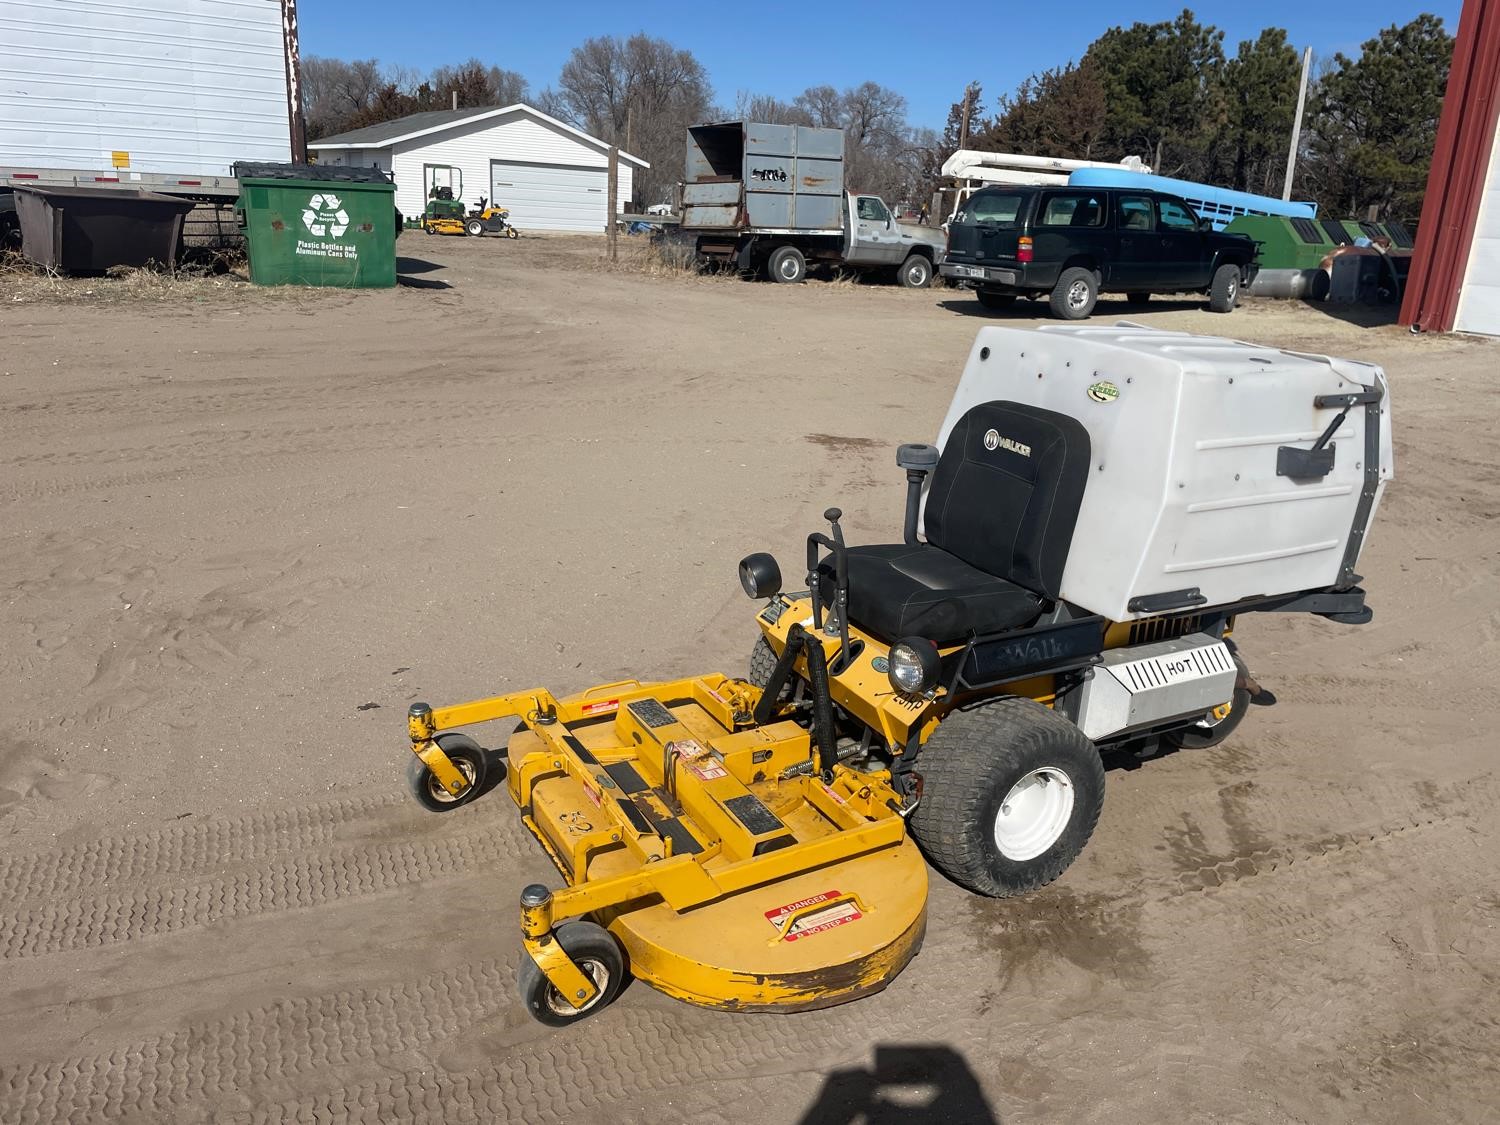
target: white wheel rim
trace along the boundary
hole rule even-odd
[[[476,772],[474,766],[465,759],[458,759],[454,764],[464,777],[467,784],[460,793],[454,794],[448,791],[434,774],[428,771],[426,777],[428,793],[436,801],[442,803],[453,803],[466,796],[473,787]]]
[[[789,256],[783,258],[780,265],[780,273],[783,278],[789,281],[796,279],[799,273],[799,269],[794,259]]]
[[[915,285],[919,285],[926,277],[925,266],[917,264],[911,267],[908,272],[909,280]]]
[[[595,995],[588,1001],[580,1006],[575,1006],[562,996],[556,987],[548,983],[546,990],[545,1003],[552,1012],[561,1017],[576,1016],[591,1009],[602,997],[609,982],[610,976],[608,968],[599,961],[589,958],[578,962],[579,968],[589,976],[596,988]]]
[[[1074,786],[1067,775],[1055,767],[1043,767],[1026,774],[1010,789],[997,812],[994,827],[994,837],[997,848],[1005,858],[1017,862],[1030,860],[1045,853],[1056,843],[1069,823],[1075,800]]]
[[[1068,292],[1068,303],[1071,309],[1082,309],[1087,304],[1089,292],[1087,284],[1082,281],[1074,281]]]

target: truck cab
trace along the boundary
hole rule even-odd
[[[915,276],[910,279],[902,275],[898,280],[911,287],[924,287],[943,260],[945,245],[940,232],[900,223],[880,196],[846,192],[843,212],[845,235],[843,255],[846,263],[857,268],[893,267],[909,269]],[[910,261],[914,255],[924,261]]]

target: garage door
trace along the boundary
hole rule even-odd
[[[607,169],[492,161],[492,201],[510,211],[510,222],[520,230],[560,230],[604,232],[606,225]]]

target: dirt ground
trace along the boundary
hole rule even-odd
[[[3,1122],[524,1122],[1484,1122],[1500,1103],[1500,829],[1494,684],[1500,673],[1500,346],[1349,321],[1312,307],[1251,303],[1228,318],[1167,301],[1132,319],[1382,362],[1394,388],[1398,467],[1362,565],[1377,618],[1363,629],[1270,614],[1241,621],[1241,649],[1277,704],[1256,709],[1227,745],[1110,771],[1104,815],[1087,853],[1056,885],[1023,900],[980,901],[935,877],[925,949],[882,995],[817,1014],[751,1017],[694,1009],[637,984],[605,1013],[559,1033],[530,1022],[515,1000],[517,890],[556,877],[501,792],[446,817],[424,813],[406,796],[404,707],[541,684],[562,692],[622,676],[741,670],[756,632],[733,565],[753,548],[794,560],[825,506],[841,505],[854,542],[898,535],[904,485],[892,448],[934,436],[975,331],[986,322],[968,295],[849,283],[789,287],[599,268],[593,239],[448,240],[406,234],[399,243],[407,285],[384,292],[267,291],[223,281],[123,290],[118,283],[0,281],[0,1100]]]

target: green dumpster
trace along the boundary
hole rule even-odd
[[[294,284],[336,287],[390,287],[396,284],[393,183],[341,182],[277,178],[242,178],[236,211],[238,226],[245,232],[251,281],[264,285]]]

